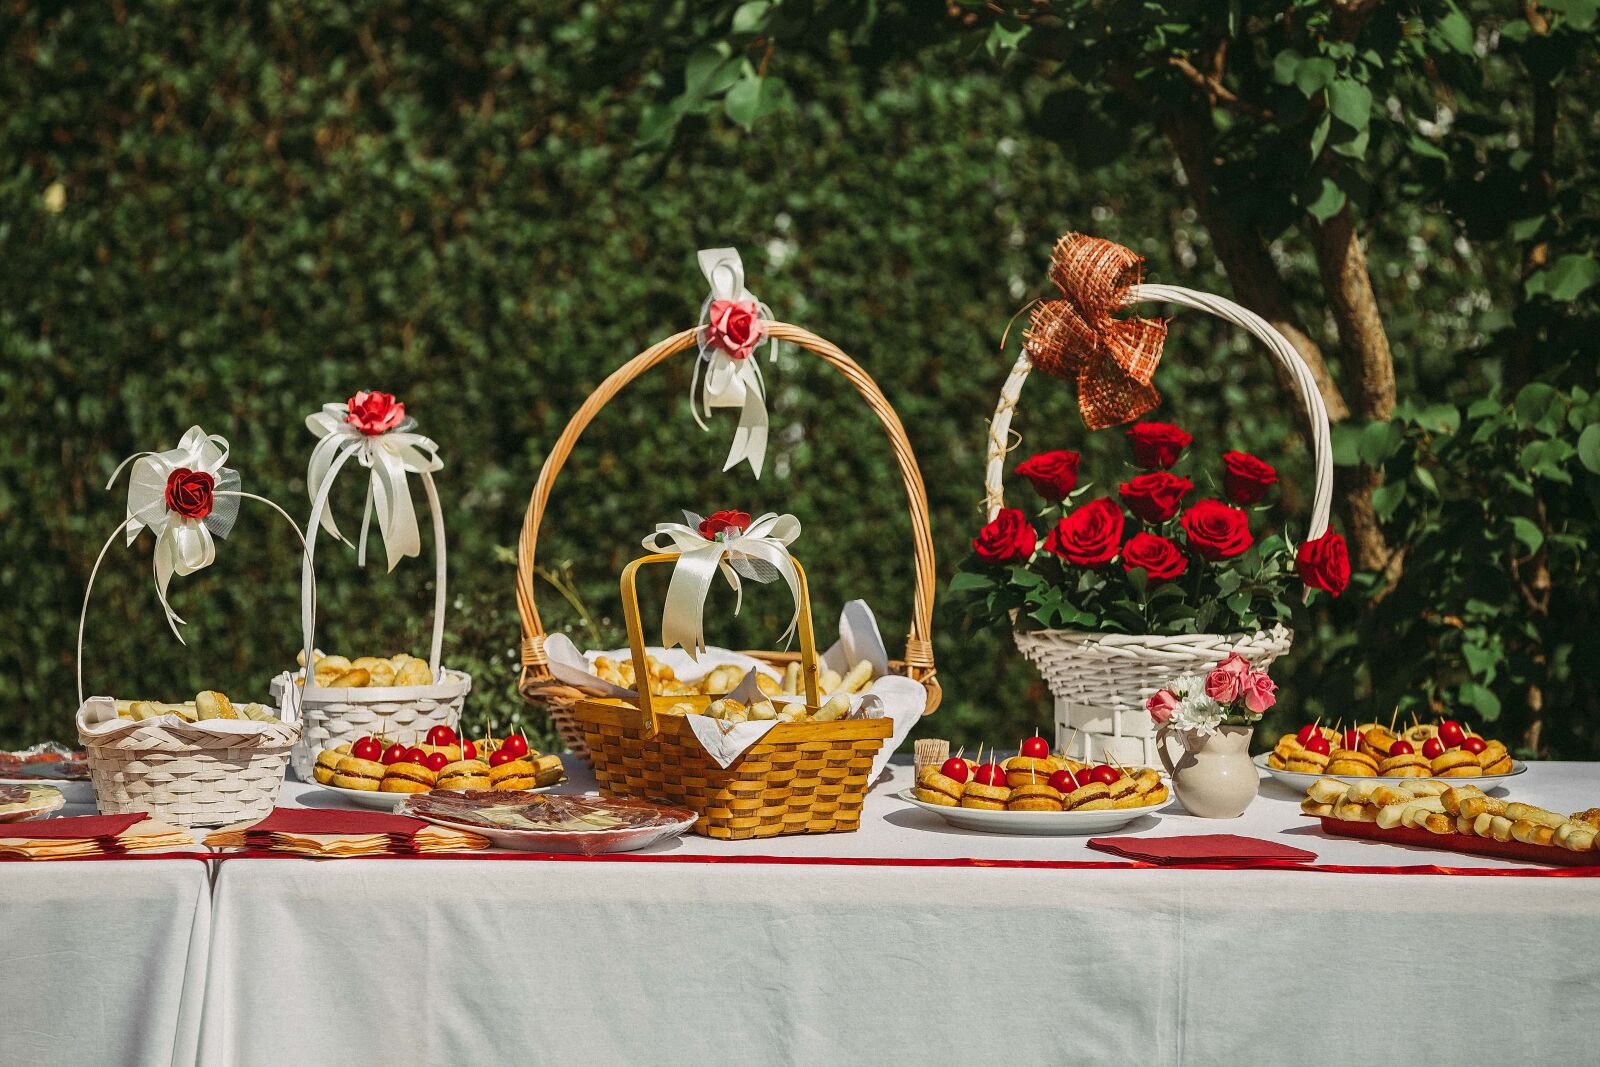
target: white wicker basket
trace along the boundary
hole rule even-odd
[[[126,520],[103,546],[86,585],[77,643],[78,733],[87,758],[98,810],[105,815],[144,812],[159,820],[182,827],[209,827],[262,818],[271,811],[284,779],[290,751],[302,733],[294,699],[279,703],[281,721],[224,720],[184,723],[174,717],[137,722],[118,721],[114,697],[83,697],[83,647],[88,604],[96,574],[107,550],[129,525]],[[269,504],[300,534],[292,519],[270,500],[241,492],[228,494]]]
[[[1057,743],[1084,760],[1108,755],[1131,765],[1156,765],[1156,729],[1144,708],[1145,699],[1178,676],[1209,670],[1234,650],[1258,666],[1266,666],[1289,649],[1293,632],[1280,626],[1266,632],[1167,636],[1112,634],[1063,630],[1015,630],[1016,643],[1049,683],[1056,702]],[[1327,414],[1312,373],[1289,341],[1263,318],[1227,299],[1175,286],[1148,284],[1131,287],[1125,303],[1164,302],[1204,311],[1244,328],[1263,342],[1294,383],[1308,419],[1316,481],[1308,538],[1320,537],[1327,529],[1332,490],[1333,467]],[[1004,505],[1002,481],[1011,421],[1022,387],[1034,366],[1026,352],[1018,358],[1001,392],[989,432],[985,486],[985,515],[991,521]]]
[[[289,689],[301,689],[302,734],[290,760],[296,777],[309,782],[317,755],[325,748],[351,741],[364,735],[382,733],[408,740],[423,735],[434,725],[457,727],[471,682],[468,673],[441,668],[446,599],[447,556],[442,510],[431,473],[419,472],[431,514],[435,551],[435,598],[429,664],[434,680],[431,685],[406,687],[333,688],[318,686],[304,669],[278,675],[271,684],[274,697],[282,702]],[[322,515],[335,474],[351,454],[336,458],[324,480],[324,488],[313,504],[305,535],[308,546],[302,576],[302,622],[306,637],[305,662],[313,663],[312,626],[312,558]]]

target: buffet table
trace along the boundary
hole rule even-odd
[[[861,832],[730,844],[691,836],[640,854],[596,858],[226,859],[217,870],[200,1060],[244,1064],[382,1057],[385,1062],[500,1061],[512,1050],[537,1062],[838,1062],[967,1063],[978,1040],[1011,1060],[1170,1063],[1305,1057],[1332,1063],[1395,1059],[1586,1057],[1592,1041],[1580,1005],[1600,986],[1600,967],[1584,936],[1598,882],[1495,860],[1325,837],[1297,809],[1298,797],[1271,781],[1243,819],[1224,825],[1188,817],[1175,804],[1121,832],[1154,835],[1230,832],[1281,840],[1317,853],[1319,870],[1189,870],[1140,868],[1087,848],[1083,838],[1015,838],[959,832],[894,797],[911,771],[903,766],[870,794]],[[1543,763],[1515,782],[1514,795],[1570,811],[1591,805],[1600,790],[1600,766]],[[344,801],[316,787],[289,783],[280,803],[337,806]],[[574,791],[590,781],[574,766]]]

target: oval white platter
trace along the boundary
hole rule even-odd
[[[1145,807],[1087,811],[1051,812],[1002,811],[934,805],[918,799],[909,788],[894,795],[910,804],[939,816],[952,826],[982,832],[1018,835],[1051,836],[1085,835],[1116,829],[1163,808],[1170,799]]]
[[[27,795],[23,800],[7,803],[0,803],[0,823],[12,823],[39,818],[64,806],[65,801],[61,792],[53,786],[34,782],[25,784]]]
[[[1435,781],[1455,785],[1470,785],[1486,790],[1527,771],[1528,767],[1524,761],[1513,760],[1513,769],[1507,774],[1449,778],[1419,778],[1339,775],[1296,772],[1272,768],[1267,764],[1269,753],[1262,753],[1253,757],[1253,762],[1261,770],[1299,792],[1303,792],[1321,778],[1331,778],[1351,784],[1368,783],[1400,784],[1422,781]]]
[[[48,786],[57,790],[61,793],[66,804],[95,806],[96,800],[91,781],[79,779],[62,779],[34,776],[25,777],[0,777],[0,786],[10,785],[29,786]]]
[[[354,790],[326,784],[316,788],[336,795],[362,807],[379,810],[394,811],[407,797],[420,794],[397,792]],[[545,786],[523,791],[528,792],[543,792],[557,787]],[[313,799],[314,794],[309,793],[303,795],[303,800]]]

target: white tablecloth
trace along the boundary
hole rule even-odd
[[[664,847],[663,855],[858,858],[882,864],[435,860],[227,860],[218,871],[201,1053],[203,1063],[350,1062],[809,1063],[866,1062],[967,1065],[980,1056],[1020,1063],[1076,1061],[1145,1064],[1305,1060],[1322,1063],[1591,1060],[1591,1027],[1584,1008],[1600,990],[1600,969],[1586,932],[1600,885],[1589,879],[1160,870],[1077,870],[890,865],[900,859],[1109,860],[1074,838],[1013,838],[957,832],[891,796],[900,781],[873,791],[861,832],[730,844],[691,837]],[[1176,806],[1129,829],[1147,834],[1234,832],[1286,841],[1316,852],[1323,863],[1363,865],[1508,865],[1444,853],[1323,837],[1298,812],[1293,794],[1269,782],[1245,818],[1225,824],[1189,818]],[[1513,784],[1517,798],[1572,811],[1600,798],[1600,766],[1546,763]],[[326,791],[291,783],[281,802],[337,803]]]
[[[56,1065],[185,1065],[194,1063],[209,940],[211,900],[207,865],[194,860],[4,862],[0,871],[0,1064]]]

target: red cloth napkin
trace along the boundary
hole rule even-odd
[[[1135,860],[1162,865],[1215,862],[1238,862],[1256,860],[1303,862],[1315,860],[1317,854],[1279,843],[1229,834],[1202,835],[1148,838],[1132,837],[1091,838],[1088,847]]]
[[[0,824],[0,838],[14,839],[43,840],[110,839],[149,817],[145,812],[121,815],[101,815],[32,820],[8,824]]]
[[[385,834],[409,838],[428,825],[424,820],[382,812],[327,809],[293,809],[275,808],[271,814],[245,830],[249,834],[280,832],[311,834]]]

